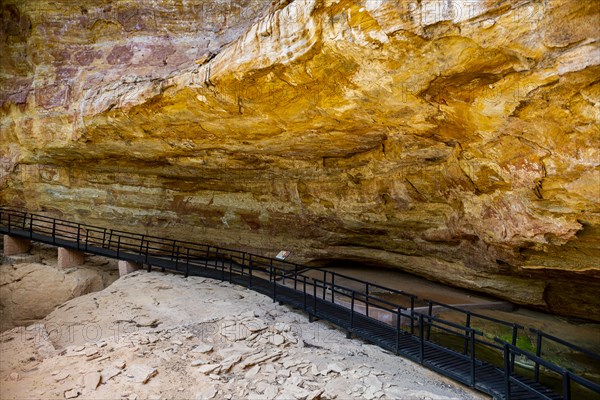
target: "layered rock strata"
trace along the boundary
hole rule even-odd
[[[235,0],[219,2],[131,2],[5,1],[2,7],[1,65],[1,203],[99,224],[273,254],[284,248],[291,250],[295,261],[316,263],[351,262],[395,268],[561,314],[600,320],[599,212],[600,194],[600,109],[599,3],[573,0],[529,1],[489,1],[303,0],[268,2]]]

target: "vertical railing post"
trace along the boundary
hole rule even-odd
[[[165,270],[164,264],[162,267],[161,265],[161,272],[163,272],[164,274]],[[165,260],[167,255],[166,251],[165,249]],[[161,245],[165,242],[163,241],[162,240]],[[171,258],[172,260],[172,255]],[[164,259],[163,262],[165,261]]]
[[[30,224],[29,228],[30,234],[30,239],[34,238],[33,237],[33,221],[34,215],[32,214],[30,214]]]
[[[335,275],[333,272],[331,275],[331,302],[334,303],[335,303],[334,298],[334,292],[335,294],[334,285],[334,279]]]
[[[190,253],[190,249],[188,246],[186,249],[186,264],[185,277],[187,278],[189,275],[189,271]]]
[[[52,236],[53,240],[53,244],[57,243],[56,242],[56,219],[53,218]]]
[[[219,264],[219,248],[217,247],[215,247],[215,269],[218,270]],[[223,282],[224,280],[224,271],[222,267],[221,272],[222,272],[221,276]]]
[[[179,255],[179,246],[176,246],[176,249],[174,254],[175,262],[175,271],[178,271]]]
[[[316,317],[317,305],[317,298],[316,285],[316,281],[313,277],[313,313]]]
[[[8,216],[8,232],[10,235],[11,231],[11,214],[9,211]]]
[[[105,248],[106,231],[106,228],[104,228],[103,231],[102,244],[102,248]]]
[[[297,290],[298,271],[298,267],[296,263],[294,266],[294,290]]]
[[[411,310],[410,314],[411,316],[411,320],[410,324],[411,324],[410,328],[411,330],[411,334],[414,335],[414,296],[411,296]]]
[[[366,283],[365,292],[367,297],[366,297],[367,299],[368,300],[369,296],[369,284],[368,282]],[[369,302],[367,301],[366,306],[366,315],[368,318],[369,314]]]
[[[81,224],[78,224],[77,227],[77,239],[76,237],[77,244],[77,248],[79,251],[80,247],[80,238]]]
[[[85,252],[89,251],[88,250],[89,234],[89,229],[86,229],[85,244]]]
[[[511,343],[513,346],[517,346],[517,342],[518,328],[517,324],[513,323],[512,330],[512,338]],[[512,354],[511,357],[511,368],[514,372],[515,358],[515,354]]]
[[[427,326],[426,339],[429,340],[430,340],[431,328],[431,319],[429,319],[428,322],[429,322]],[[433,303],[430,301],[428,301],[428,316],[430,317],[434,316],[432,315],[433,313],[432,309],[433,307]]]
[[[244,280],[243,281],[245,266],[245,252],[242,252],[242,256],[240,264],[241,264],[241,271],[242,283]]]
[[[303,276],[303,308],[305,312],[307,308],[307,300],[306,281],[306,276]]]
[[[504,345],[504,353],[503,357],[504,361],[505,395],[505,400],[511,400],[511,378],[510,355],[509,346],[506,342]]]
[[[400,342],[401,322],[401,307],[398,307],[397,310],[396,332],[396,355],[399,355],[400,346]]]
[[[222,280],[225,281],[225,255],[224,253],[221,257],[221,266],[222,276]]]
[[[276,300],[276,286],[277,282],[276,281],[277,279],[276,274],[277,272],[271,264],[271,270],[272,270],[271,274],[273,275],[273,302],[277,301]]]
[[[253,269],[252,254],[250,254],[248,263],[249,265],[249,288],[253,287],[252,286],[253,273]]]
[[[353,289],[352,293],[351,304],[351,315],[350,328],[352,331],[354,324],[354,316],[355,298],[355,293],[356,293]]]
[[[323,289],[322,296],[323,300],[325,300],[326,292],[326,276],[327,272],[325,269],[323,272]]]
[[[471,387],[474,388],[475,386],[475,331],[474,329],[470,329],[470,358],[471,366],[470,364],[471,382]]]
[[[424,362],[424,339],[425,341],[424,334],[424,329],[423,314],[419,314],[419,324],[418,322],[419,332],[420,346],[419,350],[420,358],[420,363],[423,364]]]
[[[141,237],[139,251],[140,254],[143,254],[143,247],[145,239],[145,235],[142,235]]]
[[[570,400],[571,398],[570,383],[570,372],[567,370],[563,370],[562,382],[563,400]]]
[[[542,345],[542,337],[539,331],[537,331],[536,334],[536,357],[539,358],[541,357]],[[536,383],[539,382],[539,376],[540,366],[536,358],[534,369],[534,380]]]
[[[149,272],[151,271],[151,267],[149,263],[148,265],[149,251],[149,241],[146,241],[145,258],[145,264],[147,265],[148,271]]]
[[[117,248],[117,260],[119,257],[120,253],[120,249],[121,235],[118,235]]]
[[[466,327],[469,328],[471,327],[471,312],[469,311],[467,311],[466,315]],[[466,355],[468,350],[468,345],[469,341],[466,335],[465,337],[463,353],[464,354]]]

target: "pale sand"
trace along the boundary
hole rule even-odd
[[[37,324],[4,332],[0,337],[0,399],[61,399],[74,396],[79,399],[308,399],[314,398],[363,399],[481,399],[486,397],[404,359],[356,339],[346,339],[344,333],[323,322],[309,323],[306,315],[275,303],[269,298],[244,288],[197,277],[184,278],[176,275],[139,271],[120,279],[102,291],[81,296],[65,303]]]

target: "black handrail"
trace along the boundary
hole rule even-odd
[[[592,352],[579,346],[549,334],[533,328],[528,329],[533,333],[534,333],[538,336],[548,339],[567,347],[571,349],[582,353],[591,358],[595,359],[596,361],[600,361],[600,355]]]
[[[547,397],[538,391],[526,385],[521,381],[512,376],[512,369],[507,362],[511,354],[523,356],[544,367],[561,375],[563,391],[562,395],[564,400],[571,400],[570,381],[574,381],[583,386],[591,390],[600,394],[600,385],[578,375],[573,373],[566,369],[556,365],[549,361],[498,338],[494,340],[504,346],[505,375],[508,399],[510,399],[511,390],[510,387],[512,383],[522,386],[528,390],[537,394]]]
[[[470,382],[462,381],[476,387],[475,368],[483,362],[475,358],[475,345],[479,343],[491,346],[476,336],[484,336],[482,332],[471,327],[471,317],[480,318],[511,327],[513,331],[512,344],[495,339],[502,346],[492,345],[503,350],[507,387],[506,398],[510,398],[510,383],[522,386],[522,382],[512,376],[515,355],[523,355],[537,362],[537,371],[541,365],[556,371],[566,371],[537,355],[525,352],[516,346],[516,329],[524,329],[521,325],[504,321],[427,299],[428,314],[414,311],[415,295],[334,272],[306,266],[237,250],[223,248],[216,246],[162,238],[154,236],[103,228],[0,207],[0,230],[10,234],[57,245],[94,252],[94,248],[104,250],[96,253],[111,257],[141,260],[151,268],[151,263],[159,263],[163,272],[167,268],[183,272],[188,276],[190,272],[190,266],[211,269],[220,274],[222,280],[234,281],[234,277],[248,277],[246,287],[253,288],[254,283],[267,282],[272,292],[268,293],[275,301],[285,295],[285,290],[292,290],[285,282],[286,278],[293,281],[293,290],[301,293],[301,306],[311,318],[325,316],[321,310],[317,308],[319,304],[331,304],[342,307],[335,299],[336,294],[350,299],[348,327],[350,333],[355,329],[357,319],[366,318],[371,325],[383,324],[395,332],[395,352],[400,355],[400,337],[406,334],[413,337],[416,322],[418,328],[419,358],[420,363],[427,363],[426,346],[457,355],[470,362]],[[465,339],[464,349],[462,354],[430,341],[429,336],[432,327]],[[467,317],[466,325],[447,321],[432,315],[432,308],[435,305],[464,313]],[[410,310],[401,305],[379,297],[371,292],[372,288],[405,296],[411,300]],[[571,347],[596,359],[600,356],[555,337],[532,329],[538,336],[538,348],[543,337]],[[369,307],[374,307],[388,312],[397,319],[395,323],[387,324],[369,315]],[[600,393],[600,386],[567,370],[567,386],[572,380]],[[339,284],[341,278],[366,285],[364,292]],[[323,280],[308,276],[303,272],[316,270],[323,271]],[[402,331],[401,318],[409,318],[411,327],[409,332]],[[356,302],[364,303],[366,313],[357,313]],[[528,391],[533,391],[543,397],[538,390],[527,387]],[[318,286],[322,292],[320,297],[317,293]],[[330,299],[326,294],[327,290],[331,291]]]
[[[592,352],[579,346],[549,334],[533,328],[528,329],[536,335],[536,351],[535,353],[536,357],[541,358],[542,348],[542,339],[546,339],[552,341],[582,354],[595,360],[596,361],[600,361],[600,355]],[[534,371],[534,381],[539,383],[540,371],[540,363],[535,362]],[[600,371],[600,363],[598,366]]]

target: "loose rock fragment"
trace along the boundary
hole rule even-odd
[[[279,346],[285,343],[285,339],[282,335],[276,334],[272,336],[271,336],[269,341],[273,344],[277,346]]]
[[[110,366],[101,371],[101,376],[102,382],[106,383],[107,382],[114,377],[121,373],[120,369],[114,366]]]
[[[139,383],[146,383],[154,376],[159,372],[154,368],[143,365],[133,365],[128,368],[126,374],[131,378],[132,378],[134,382]]]
[[[56,372],[52,374],[55,374],[54,379],[57,382],[61,381],[65,379],[70,376],[70,374],[66,372],[62,371],[64,372]]]
[[[233,355],[221,361],[221,371],[223,372],[227,372],[235,365],[241,361],[242,357],[241,355]]]
[[[206,344],[201,344],[197,346],[191,351],[194,353],[208,353],[212,351],[213,350],[213,346]]]
[[[220,368],[220,365],[218,364],[205,364],[207,365],[202,365],[198,370],[202,373],[206,375],[207,375],[215,371]]]
[[[75,389],[71,389],[64,392],[64,397],[67,399],[75,398],[79,396],[80,394],[80,392]]]
[[[84,380],[84,385],[86,389],[86,391],[91,392],[89,391],[94,391],[100,383],[101,381],[101,374],[97,372],[93,372],[85,375]]]

